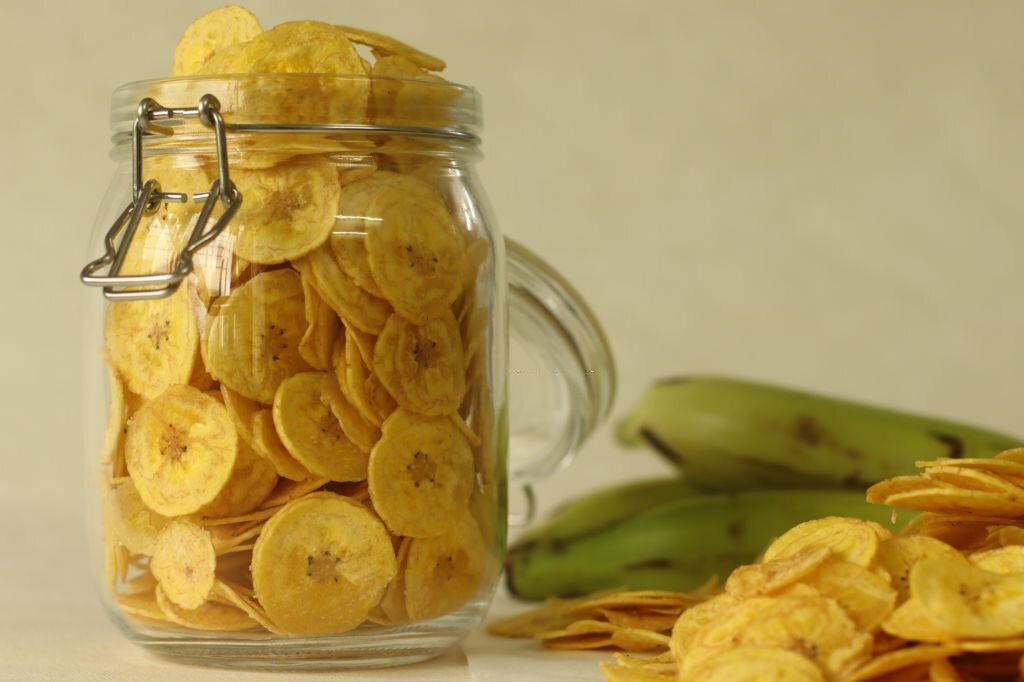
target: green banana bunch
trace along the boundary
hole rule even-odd
[[[1024,443],[1022,439],[957,423],[789,389],[733,379],[699,376],[661,381],[651,386],[618,428],[617,437],[625,445],[648,444],[684,472],[687,480],[700,489],[715,491],[749,490],[763,488],[854,488],[862,490],[874,482],[894,476],[915,473],[914,461],[944,457],[988,457]]]
[[[875,520],[891,528],[889,507],[867,504],[861,491],[827,490],[762,490],[719,494],[697,493],[682,479],[670,478],[623,485],[590,494],[570,503],[524,535],[510,548],[506,562],[507,585],[513,594],[528,599],[580,595],[607,588],[694,590],[715,574],[724,579],[736,566],[753,561],[773,539],[801,521],[826,516],[851,516]]]

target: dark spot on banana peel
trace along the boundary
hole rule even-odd
[[[794,419],[793,429],[793,433],[795,440],[813,447],[819,444],[828,436],[827,431],[815,418],[805,415],[799,415]]]
[[[954,459],[962,458],[964,453],[964,445],[960,438],[948,434],[938,433],[932,433],[933,437],[947,447],[948,451],[946,457]]]
[[[672,463],[676,465],[681,465],[685,464],[685,459],[682,455],[671,448],[646,426],[641,426],[638,432],[642,439],[653,449]]]

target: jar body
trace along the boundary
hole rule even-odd
[[[296,133],[285,145],[270,139],[232,152],[227,161],[243,203],[220,236],[194,253],[192,271],[171,296],[154,300],[109,302],[89,294],[84,361],[88,528],[105,607],[128,637],[165,655],[216,665],[243,667],[386,666],[428,658],[448,649],[479,623],[496,586],[505,546],[507,330],[503,244],[494,227],[472,170],[473,151],[393,136],[388,141],[352,135],[303,139]],[[142,216],[122,263],[121,274],[152,274],[175,266],[200,217],[201,203],[161,201]],[[217,165],[205,149],[149,149],[143,160],[144,177],[157,179],[163,192],[202,193],[218,175]],[[125,159],[118,168],[94,230],[91,249],[100,250],[107,227],[131,197],[131,166]]]

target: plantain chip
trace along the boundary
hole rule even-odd
[[[377,340],[374,350],[373,366],[375,374],[400,406],[421,414],[436,416],[456,412],[463,399],[466,389],[463,350],[457,322],[451,312],[440,317],[428,320],[423,325],[415,325],[398,315],[391,316]]]
[[[196,609],[209,599],[215,579],[216,557],[214,546],[209,531],[189,521],[177,519],[167,524],[158,536],[153,556],[150,563],[150,569],[167,598],[184,609]]]
[[[488,547],[482,537],[478,526],[469,513],[457,513],[446,531],[435,537],[411,539],[405,574],[406,612],[412,621],[428,620],[454,611],[466,603],[479,589],[488,555]]]

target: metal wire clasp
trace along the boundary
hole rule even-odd
[[[226,127],[220,112],[220,103],[212,94],[205,94],[195,108],[167,108],[148,97],[140,101],[132,132],[132,198],[105,235],[105,254],[84,267],[79,278],[85,285],[102,287],[105,298],[112,300],[133,300],[163,298],[174,293],[193,268],[193,255],[219,235],[236,213],[242,201],[242,195],[230,179],[227,154]],[[189,194],[163,191],[156,179],[144,180],[143,167],[143,139],[145,135],[173,135],[173,128],[156,122],[196,118],[206,127],[213,130],[216,141],[218,175],[207,193],[194,193],[190,199],[203,205],[189,239],[177,258],[174,268],[170,272],[144,275],[121,275],[120,271],[143,215],[154,213],[162,202],[189,202]],[[223,205],[223,214],[207,230],[207,224],[218,201]],[[95,274],[108,267],[105,275]]]

